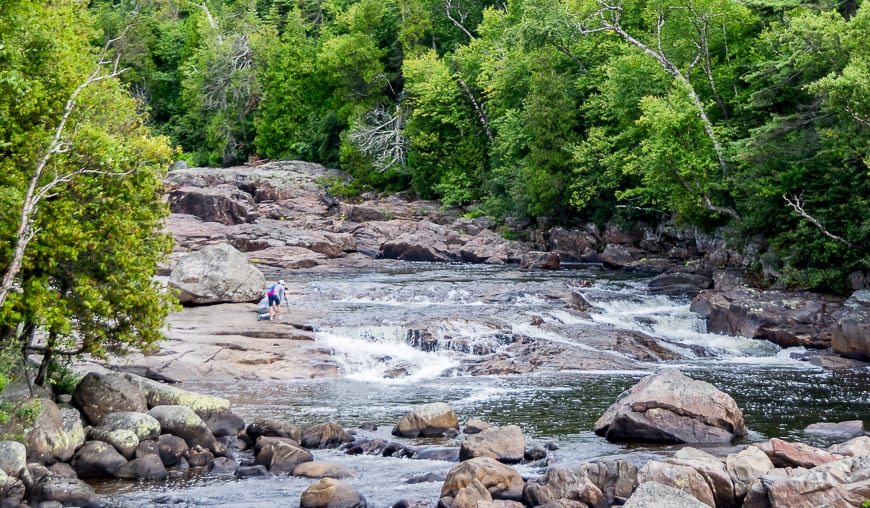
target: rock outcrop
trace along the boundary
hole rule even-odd
[[[618,399],[595,424],[595,433],[614,441],[638,441],[704,443],[730,442],[747,434],[742,413],[733,399],[710,384],[692,379],[675,370],[668,370],[662,373],[649,376],[621,395]]]
[[[862,360],[870,361],[870,290],[861,290],[854,293],[833,316],[836,324],[833,335],[831,346],[835,352],[845,356]]]
[[[184,304],[211,304],[225,302],[254,302],[262,298],[266,285],[266,280],[261,271],[236,249],[228,244],[209,245],[178,260],[170,275],[169,286],[179,290],[179,300]]]

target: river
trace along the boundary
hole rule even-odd
[[[549,464],[565,464],[601,458],[625,458],[637,463],[672,453],[677,447],[610,443],[591,432],[596,420],[620,393],[645,375],[663,367],[678,368],[691,377],[708,381],[735,398],[743,411],[751,442],[776,437],[819,445],[829,444],[801,432],[808,424],[821,421],[870,420],[870,370],[827,371],[800,360],[803,350],[782,350],[768,343],[705,333],[704,323],[689,311],[689,300],[649,294],[645,279],[590,266],[544,272],[481,265],[399,263],[382,269],[335,272],[295,271],[267,274],[271,278],[285,278],[292,293],[290,312],[318,311],[318,342],[333,352],[343,375],[337,379],[233,383],[200,381],[184,388],[230,398],[235,411],[247,421],[260,416],[284,419],[300,426],[335,420],[361,437],[397,440],[389,432],[401,416],[421,404],[438,401],[450,403],[462,422],[474,416],[496,425],[519,424],[527,440],[550,447]],[[596,370],[571,369],[523,375],[469,376],[467,366],[481,355],[499,349],[514,335],[564,343],[594,351],[596,343],[587,330],[626,329],[640,331],[659,338],[683,358],[666,362],[643,363],[624,360],[631,368]],[[114,506],[196,506],[249,507],[298,506],[301,493],[316,480],[287,477],[244,479],[203,473],[173,478],[163,483],[97,483],[95,488]],[[360,476],[346,481],[365,495],[370,507],[389,507],[401,499],[436,506],[444,475],[455,462],[346,455],[336,450],[314,450],[315,459],[351,466]],[[578,290],[594,308],[588,316],[566,309],[564,295]],[[406,339],[423,329],[436,338],[435,347],[413,348]],[[417,446],[456,446],[455,440],[445,439],[399,440]],[[525,477],[539,476],[547,467],[541,462],[516,466]],[[706,448],[721,456],[734,449],[730,445]],[[536,317],[543,326],[529,324]]]

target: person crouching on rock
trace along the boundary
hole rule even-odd
[[[272,320],[276,319],[280,315],[281,309],[281,303],[286,299],[284,281],[280,280],[268,289],[267,294],[269,301],[269,319]]]

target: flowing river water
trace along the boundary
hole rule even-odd
[[[448,402],[463,422],[474,416],[496,425],[520,425],[527,440],[551,447],[548,464],[567,464],[602,458],[624,458],[637,463],[672,453],[677,447],[610,443],[591,432],[596,420],[621,392],[655,369],[674,366],[693,378],[707,380],[735,398],[743,411],[752,442],[775,437],[821,445],[829,444],[802,432],[809,423],[860,419],[870,423],[870,369],[829,371],[799,360],[803,350],[781,350],[769,343],[706,333],[703,321],[689,311],[689,300],[649,294],[645,279],[591,267],[539,272],[497,266],[399,263],[388,268],[322,273],[295,271],[267,275],[286,280],[291,292],[291,312],[317,311],[318,342],[333,352],[342,374],[339,378],[284,381],[197,382],[184,388],[230,398],[235,412],[248,421],[258,417],[279,418],[302,426],[334,420],[363,438],[379,437],[421,447],[457,446],[455,439],[399,440],[390,435],[391,428],[405,412],[428,402]],[[594,350],[595,340],[580,341],[572,329],[596,330],[626,329],[645,332],[680,354],[681,360],[648,363],[628,362],[634,367],[603,370],[575,370],[515,375],[469,376],[467,367],[478,355],[498,350],[513,334]],[[96,484],[97,491],[113,506],[200,506],[247,507],[298,506],[301,493],[316,480],[283,476],[247,479],[199,473],[155,483],[115,482]],[[338,450],[314,450],[315,459],[346,465],[359,475],[346,481],[366,497],[370,507],[389,507],[401,499],[436,506],[444,476],[455,462],[372,456],[349,456]],[[564,295],[577,290],[595,309],[587,316],[567,309]],[[548,466],[540,462],[515,466],[526,478],[540,475]],[[427,329],[435,342],[409,340]],[[706,449],[722,456],[734,448],[723,446]],[[546,326],[530,325],[533,317]]]

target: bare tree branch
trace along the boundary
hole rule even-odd
[[[782,197],[791,208],[801,217],[807,220],[824,234],[824,235],[849,247],[855,250],[855,245],[839,236],[836,235],[827,230],[820,222],[803,209],[803,201],[801,196],[797,196],[792,193],[790,197],[784,194]]]
[[[490,142],[494,142],[494,138],[488,118],[480,103],[476,99],[472,91],[462,79],[457,79],[458,83],[469,98],[472,103],[474,109],[477,114],[487,136]]]
[[[64,133],[77,104],[77,100],[84,90],[96,83],[115,78],[125,70],[119,67],[121,53],[115,50],[117,45],[122,41],[134,24],[139,12],[139,5],[133,10],[133,19],[117,37],[109,39],[102,48],[93,72],[72,91],[65,104],[64,109],[53,135],[47,146],[35,165],[27,187],[19,216],[12,259],[4,272],[0,288],[0,308],[4,305],[7,298],[21,269],[25,252],[29,244],[39,231],[33,225],[40,201],[61,184],[70,181],[78,172],[57,176],[50,182],[40,187],[39,183],[52,157],[67,150]]]
[[[658,50],[653,49],[624,30],[621,24],[622,9],[620,5],[611,4],[604,0],[596,0],[601,8],[586,19],[594,21],[592,28],[581,22],[577,26],[578,32],[585,35],[601,32],[613,32],[657,61],[667,73],[671,75],[684,89],[688,95],[701,120],[705,133],[712,143],[721,169],[723,174],[727,173],[727,163],[721,144],[700,98],[686,75],[682,73],[674,62],[670,60],[664,52],[661,43],[661,31],[666,19],[661,11],[657,20],[657,38]],[[696,55],[695,61],[696,63],[700,55]]]
[[[860,116],[852,110],[850,106],[845,106],[845,109],[855,121],[859,123],[859,125],[870,128],[870,119],[865,118]]]
[[[402,104],[397,104],[394,114],[389,113],[381,103],[365,114],[364,118],[365,124],[355,126],[349,136],[350,141],[355,144],[360,151],[373,159],[373,166],[382,172],[394,167],[403,167],[407,161],[408,140],[403,134],[407,113]]]
[[[465,20],[466,16],[460,9],[458,6],[454,6],[454,0],[445,0],[445,8],[448,19],[468,36],[472,41],[476,38],[466,29],[463,24]],[[460,20],[456,20],[452,15],[450,10],[455,9],[459,12]]]

